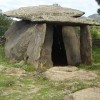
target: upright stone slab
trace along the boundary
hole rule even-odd
[[[73,27],[71,26],[64,26],[62,29],[62,33],[64,41],[65,49],[66,49],[66,53],[67,57],[68,65],[76,65],[80,64],[81,61],[80,52],[79,42],[77,36]]]
[[[80,47],[81,55],[82,63],[85,64],[92,64],[92,40],[90,30],[88,25],[84,26],[81,26],[80,29]]]
[[[31,38],[26,52],[25,59],[28,63],[32,64],[37,68],[39,65],[39,60],[41,56],[41,52],[43,45],[45,37],[46,31],[46,24],[37,24],[34,26],[34,30],[31,36]]]
[[[15,62],[23,60],[25,60],[27,63],[32,64],[36,67],[38,67],[39,60],[41,55],[40,55],[42,47],[44,42],[46,31],[46,24],[35,24],[31,22],[27,21],[20,21],[18,22],[14,22],[12,25],[5,34],[6,41],[5,46],[5,54],[8,59],[10,59],[10,61]]]
[[[53,26],[52,25],[48,25],[47,23],[46,31],[45,40],[43,44],[40,56],[39,65],[41,67],[45,66],[48,67],[49,66],[53,66],[51,53],[52,51],[53,35]]]
[[[31,23],[33,22],[25,21],[19,21],[17,22],[18,21],[14,22],[6,32],[5,35],[6,40],[5,47],[5,54],[8,59],[13,62],[18,61],[20,61],[24,59],[25,52],[27,51],[27,48],[31,38],[32,38],[32,34],[34,34],[34,30],[35,24]]]

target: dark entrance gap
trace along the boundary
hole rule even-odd
[[[53,38],[52,51],[52,56],[53,66],[64,66],[68,65],[67,62],[66,52],[65,49],[62,35],[62,26],[58,25],[54,25],[53,28]]]

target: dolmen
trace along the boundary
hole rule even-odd
[[[54,4],[55,5],[44,5],[29,7],[24,7],[14,10],[5,12],[4,15],[9,17],[18,18],[22,20],[13,22],[9,28],[4,35],[6,39],[5,48],[5,55],[10,61],[15,62],[25,61],[26,63],[31,64],[37,68],[40,67],[45,66],[49,67],[50,66],[64,66],[71,65],[88,64],[92,64],[92,40],[90,30],[90,26],[100,26],[100,22],[94,21],[96,20],[84,19],[79,18],[86,13],[83,12],[78,10],[67,8],[62,7]]]

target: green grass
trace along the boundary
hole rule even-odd
[[[6,87],[13,86],[14,85],[16,80],[17,80],[15,76],[8,76],[3,73],[1,74],[0,75],[0,87],[4,87],[2,86]]]
[[[87,68],[91,70],[99,70],[100,72],[100,47],[93,47],[93,65],[92,65],[88,67]]]

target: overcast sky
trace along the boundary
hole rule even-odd
[[[0,10],[1,8],[3,12],[10,10],[19,8],[20,7],[29,6],[44,5],[51,5],[56,3],[64,7],[75,8],[73,9],[78,9],[85,12],[86,14],[86,16],[96,13],[98,8],[99,8],[99,7],[95,1],[96,0],[0,0]]]

